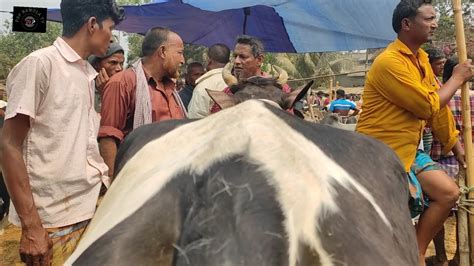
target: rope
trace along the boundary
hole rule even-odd
[[[461,186],[460,188],[460,192],[465,195],[469,193],[474,191],[474,186],[466,187],[468,186]]]
[[[459,208],[463,210],[472,215],[474,215],[474,212],[469,210],[468,208],[474,208],[474,199],[467,199],[465,198],[467,194],[471,193],[469,192],[474,192],[474,186],[466,187],[468,186],[461,186],[460,189],[461,194],[457,204]]]

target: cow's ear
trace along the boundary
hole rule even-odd
[[[283,106],[282,106],[284,110],[290,109],[294,107],[295,103],[302,99],[307,93],[309,89],[310,89],[314,82],[312,79],[310,82],[309,82],[304,86],[294,90],[292,92],[283,95]]]
[[[237,104],[237,102],[234,96],[233,95],[229,95],[226,93],[222,91],[214,91],[206,89],[206,90],[208,94],[211,98],[221,109],[225,109],[233,106]]]

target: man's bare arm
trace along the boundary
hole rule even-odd
[[[352,114],[351,115],[351,116],[355,116],[359,114],[360,110],[357,108],[355,108]]]
[[[109,169],[108,173],[109,177],[113,178],[114,176],[115,159],[117,154],[117,146],[116,139],[112,137],[103,137],[99,139],[99,150],[101,155]]]
[[[14,117],[5,121],[2,134],[0,141],[0,161],[3,170],[5,182],[16,211],[20,219],[22,228],[22,235],[20,241],[20,254],[23,262],[29,265],[48,265],[52,256],[52,242],[49,237],[47,231],[43,228],[42,223],[34,202],[25,163],[23,157],[23,143],[26,137],[30,127],[29,116],[19,114]]]
[[[440,99],[440,109],[447,105],[450,100],[456,91],[463,83],[469,81],[473,77],[473,73],[472,69],[471,60],[468,60],[462,64],[459,64],[454,68],[452,77],[437,91]]]

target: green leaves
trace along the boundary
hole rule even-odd
[[[10,70],[22,59],[30,53],[41,48],[51,45],[57,37],[61,36],[62,32],[62,25],[59,23],[47,22],[47,32],[43,33],[11,32],[11,24],[7,21],[4,22],[5,32],[0,37],[0,79],[6,79]]]

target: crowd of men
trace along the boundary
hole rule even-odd
[[[10,209],[9,220],[15,225],[21,227],[20,252],[21,260],[29,265],[62,264],[72,252],[93,215],[100,198],[113,181],[115,157],[122,141],[131,131],[143,125],[170,119],[203,118],[221,109],[213,103],[206,90],[233,93],[223,75],[230,60],[231,50],[224,44],[214,44],[207,50],[207,63],[194,62],[187,65],[184,87],[178,92],[176,86],[180,67],[185,63],[183,42],[180,36],[171,29],[156,27],[147,31],[142,44],[141,57],[124,70],[124,50],[118,43],[110,43],[113,28],[123,20],[123,10],[112,1],[84,0],[62,0],[63,34],[49,47],[33,52],[22,60],[11,72],[7,80],[8,103],[0,146],[0,159],[6,185],[13,203]],[[437,26],[436,13],[430,1],[402,0],[395,9],[392,22],[397,38],[375,61],[367,77],[357,131],[382,141],[392,148],[399,157],[409,175],[414,215],[421,215],[416,230],[421,265],[425,265],[425,255],[428,244],[438,233],[459,196],[459,189],[454,181],[442,167],[448,168],[455,164],[451,158],[456,158],[464,165],[463,150],[459,137],[460,125],[455,126],[453,114],[459,104],[455,93],[462,84],[473,77],[471,61],[460,64],[453,63],[448,76],[441,83],[437,78],[445,60],[434,53],[428,54],[419,47],[430,40]],[[265,53],[263,44],[258,38],[243,35],[238,37],[232,51],[233,57],[232,73],[237,81],[255,76],[270,77],[262,68]],[[348,100],[343,90],[337,90],[337,100],[329,102],[322,92],[312,96],[315,103],[343,116],[358,115],[360,110],[355,103]],[[422,132],[432,132],[439,144],[437,163],[432,160],[422,140]],[[287,93],[292,90],[286,83],[282,88]]]

